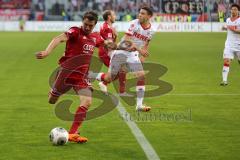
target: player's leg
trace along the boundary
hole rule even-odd
[[[127,67],[125,67],[127,63],[127,56],[125,55],[130,54],[126,51],[122,50],[117,50],[119,51],[115,51],[113,56],[111,60],[110,72],[112,75],[112,80],[114,80],[118,78],[119,82],[119,96],[129,96],[131,97],[133,95],[128,94],[125,92],[126,82],[126,78],[127,70],[125,68]]]
[[[228,48],[225,48],[224,50],[223,59],[224,59],[223,63],[222,78],[222,82],[220,84],[221,86],[225,86],[228,85],[228,76],[230,68],[231,61],[234,57],[234,54],[232,50]]]
[[[220,85],[223,86],[229,85],[228,84],[228,76],[230,68],[231,59],[227,58],[225,58],[223,64],[222,77],[222,81]]]
[[[137,78],[136,92],[137,96],[136,109],[138,111],[147,112],[151,110],[151,107],[143,105],[144,96],[145,92],[145,75],[144,71],[139,71],[134,73]]]
[[[145,72],[144,72],[142,64],[138,56],[138,54],[136,54],[136,56],[129,57],[128,60],[128,66],[130,71],[134,73],[134,74],[137,78],[136,92],[137,96],[136,109],[138,111],[147,112],[151,110],[151,107],[145,106],[143,104],[144,97],[145,91]],[[134,54],[133,52],[132,54]]]
[[[126,63],[126,58],[124,54],[122,54],[120,53],[125,51],[117,50],[119,51],[115,51],[112,53],[113,55],[111,58],[110,64],[109,67],[108,73],[101,73],[97,74],[96,78],[98,81],[102,81],[108,83],[109,83],[117,79],[118,77],[119,71],[121,70],[122,66],[122,65]]]
[[[118,75],[119,81],[119,94],[120,96],[124,96],[126,95],[125,91],[126,75],[126,71],[125,73],[122,69],[122,71],[120,71]],[[101,48],[99,48],[99,56],[100,60],[104,63],[105,67],[106,65],[109,69],[111,59],[110,58],[107,54],[105,50]],[[107,88],[108,82],[104,81],[100,81],[102,82],[99,82],[99,86],[101,90],[105,93],[107,93]],[[116,76],[115,80],[117,78]]]
[[[60,69],[57,74],[56,77],[55,81],[50,92],[49,93],[49,98],[48,102],[51,104],[55,104],[61,95],[69,91],[72,87],[71,85],[66,83],[67,79],[68,75],[69,77],[70,72],[68,70]]]
[[[103,93],[107,94],[107,85],[110,83],[106,81],[100,81],[98,84],[100,89]],[[109,68],[110,64],[110,57],[108,56],[99,56],[100,60],[102,61],[105,66]]]
[[[110,65],[110,57],[108,56],[103,56],[99,57],[103,64],[107,67],[111,66]]]
[[[125,71],[122,69],[121,68],[117,75],[116,74],[116,73],[111,72],[111,71],[110,69],[109,73],[104,75],[103,73],[101,74],[100,75],[104,78],[98,78],[104,80],[100,82],[99,81],[99,86],[101,90],[102,91],[107,94],[107,85],[111,82],[117,79],[119,80],[119,95],[122,96],[133,96],[129,94],[128,95],[125,91],[126,83],[126,71]],[[111,65],[110,68],[112,67]]]
[[[118,77],[119,83],[119,95],[121,95],[125,93],[126,79],[126,70],[125,72],[122,68],[119,73],[119,79]]]
[[[85,120],[88,109],[90,106],[92,102],[92,90],[89,88],[85,88],[77,91],[80,99],[80,105],[77,109],[75,113],[74,120],[72,123],[72,125],[69,131],[69,141],[80,143],[84,143],[88,141],[88,139],[79,135],[78,130],[81,126],[84,121]]]
[[[133,97],[133,95],[128,93],[127,93],[125,89],[126,89],[126,76],[127,72],[125,68],[124,70],[124,66],[120,71],[118,76],[119,84],[119,94],[117,94],[121,97]]]
[[[238,58],[238,62],[240,65],[240,51],[237,51],[236,54],[237,60]]]

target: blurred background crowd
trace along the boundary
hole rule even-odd
[[[152,21],[161,22],[200,22],[207,21],[220,22],[224,22],[230,13],[229,8],[232,3],[240,4],[240,0],[0,0],[0,21],[13,20],[18,20],[22,19],[26,20],[35,21],[80,21],[84,12],[88,10],[94,10],[101,14],[104,10],[111,9],[115,11],[117,16],[117,21],[129,21],[136,18],[139,8],[146,5],[151,6],[154,12],[154,17],[153,15]]]

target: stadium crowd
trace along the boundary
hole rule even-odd
[[[190,22],[199,21],[218,21],[223,22],[229,14],[229,6],[233,3],[240,4],[240,0],[190,0],[192,1],[184,0],[0,0],[0,17],[4,16],[5,10],[13,9],[18,10],[28,10],[29,12],[26,18],[28,20],[53,20],[76,21],[81,20],[82,14],[87,10],[94,10],[101,13],[105,10],[110,9],[114,10],[117,14],[117,21],[129,21],[132,19],[136,18],[136,14],[139,7],[146,5],[151,6],[155,14],[153,20],[156,21],[192,21]],[[1,21],[5,18],[0,18]],[[11,20],[15,20],[14,18]]]

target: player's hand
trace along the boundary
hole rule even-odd
[[[105,47],[109,50],[116,50],[117,46],[115,43],[109,40],[106,40],[105,43]]]
[[[144,63],[146,59],[146,57],[140,56],[140,59],[141,63]]]
[[[237,27],[235,26],[228,26],[228,29],[232,31],[236,31]]]
[[[48,56],[48,52],[46,51],[41,51],[36,53],[36,58],[38,59],[42,59]]]
[[[222,26],[222,30],[227,30],[227,26]]]
[[[149,55],[148,51],[146,49],[143,49],[139,50],[139,53],[144,57],[148,57]]]

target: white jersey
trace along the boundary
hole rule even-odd
[[[234,32],[229,29],[227,29],[227,38],[225,44],[225,48],[230,48],[234,50],[240,51],[240,34]],[[238,18],[234,21],[231,20],[231,18],[228,18],[226,22],[227,24],[227,28],[234,27],[239,30],[240,30],[240,17]]]
[[[152,28],[151,24],[149,28],[143,28],[140,23],[138,19],[136,19],[130,22],[130,26],[127,31],[126,34],[132,37],[131,38],[131,39],[134,44],[139,48],[143,47],[145,44],[147,42],[151,40],[154,33],[155,33],[153,27]]]
[[[127,63],[129,68],[128,69],[132,72],[142,71],[143,70],[141,61],[140,60],[138,51],[135,51],[129,52],[125,50],[115,50],[112,55],[110,63],[110,70],[111,74],[117,67],[117,71],[116,74],[119,70],[119,65],[118,61],[122,62],[119,64]],[[138,19],[137,19],[130,22],[130,26],[127,31],[127,32],[125,33],[131,37],[131,41],[139,48],[142,48],[145,44],[151,40],[154,33],[154,30],[151,24],[149,28],[143,28],[140,23]],[[122,40],[119,44],[120,46],[122,42],[124,42],[124,39],[122,39]],[[124,43],[122,47],[124,48]]]

